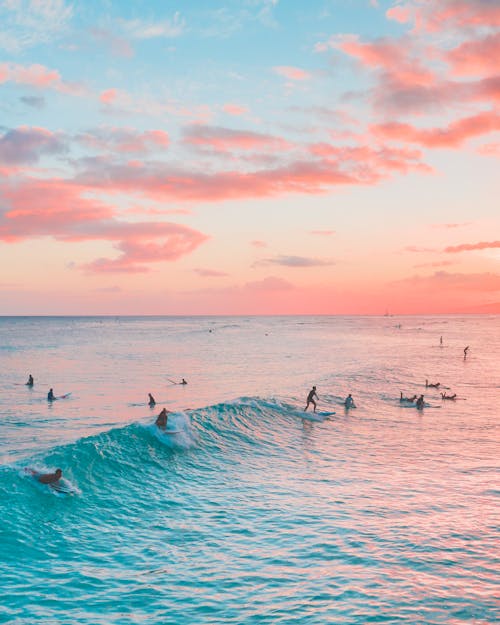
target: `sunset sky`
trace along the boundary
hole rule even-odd
[[[0,314],[231,314],[500,312],[500,3],[496,0],[306,0],[171,1],[167,0],[0,0]]]

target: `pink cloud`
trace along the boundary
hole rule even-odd
[[[251,240],[251,245],[257,248],[265,248],[267,247],[267,243],[263,241],[259,240],[253,240],[252,242]]]
[[[12,82],[17,84],[26,85],[41,89],[53,89],[60,92],[79,95],[83,92],[81,86],[63,81],[58,71],[50,69],[40,64],[34,64],[27,66],[8,62],[10,63],[0,63],[0,84],[7,82]]]
[[[409,286],[413,289],[425,290],[429,292],[436,291],[484,291],[484,292],[500,290],[500,275],[488,272],[467,274],[461,273],[451,273],[444,271],[438,271],[431,275],[427,276],[416,275],[402,280],[397,281],[393,284],[405,285]]]
[[[445,128],[420,129],[408,124],[396,122],[372,126],[371,130],[374,134],[383,138],[419,144],[430,148],[443,147],[457,147],[470,138],[500,130],[500,115],[492,111],[487,111],[470,117],[457,120]]]
[[[200,232],[183,225],[166,222],[127,222],[116,219],[113,208],[91,197],[85,197],[89,190],[84,187],[61,180],[27,180],[16,184],[4,185],[0,192],[0,204],[8,207],[0,213],[0,239],[11,243],[36,237],[49,236],[62,241],[80,241],[95,240],[116,241],[116,247],[122,254],[116,259],[99,259],[85,266],[86,271],[117,272],[148,272],[150,263],[176,260],[180,257],[190,253],[209,238]]]
[[[455,48],[446,52],[443,57],[451,66],[454,74],[459,75],[481,75],[485,73],[495,74],[499,71],[500,45],[500,33],[495,33],[482,39],[467,41]]]
[[[247,131],[233,130],[228,128],[212,126],[194,125],[186,129],[184,135],[184,141],[189,144],[205,147],[209,147],[217,151],[226,152],[236,150],[268,149],[277,150],[286,150],[291,148],[290,144],[283,139],[270,135]]]
[[[472,244],[462,244],[454,246],[445,247],[444,251],[448,253],[457,253],[465,251],[470,251],[488,249],[495,249],[500,248],[500,241],[494,241],[490,242],[480,242]]]
[[[57,135],[43,128],[29,127],[20,127],[8,130],[2,135],[0,135],[0,162],[7,165],[28,164],[35,163],[44,155],[53,155],[65,152],[67,148],[65,142]]]
[[[307,80],[311,78],[311,74],[304,70],[296,67],[290,66],[277,66],[272,69],[275,73],[290,80],[297,81],[302,81]]]
[[[453,265],[454,263],[451,261],[434,261],[436,262],[432,262],[422,263],[414,265],[414,268],[434,268]]]
[[[411,8],[408,6],[402,5],[398,5],[391,8],[386,11],[386,16],[388,19],[396,21],[400,23],[406,23],[410,21],[412,14]]]
[[[102,104],[109,105],[114,104],[117,100],[119,96],[118,89],[108,89],[100,93],[99,99]]]
[[[331,236],[337,233],[333,230],[313,230],[309,233],[313,235],[326,236]]]
[[[169,134],[161,130],[138,131],[134,129],[126,128],[102,128],[90,131],[78,137],[79,141],[91,148],[109,151],[117,151],[121,153],[146,153],[152,150],[166,148],[169,144]]]
[[[248,108],[245,107],[237,104],[229,103],[225,103],[222,108],[225,112],[231,115],[235,116],[239,116],[243,115],[248,112]]]

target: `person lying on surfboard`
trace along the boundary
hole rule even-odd
[[[316,390],[316,386],[313,386],[309,393],[308,393],[306,406],[304,410],[305,411],[307,411],[307,407],[308,409],[310,403],[312,403],[314,407],[313,411],[316,412],[316,409],[317,405],[314,399],[315,396],[319,401],[319,397],[317,395]]]
[[[440,384],[439,382],[437,383],[429,383],[427,379],[425,384],[426,388],[439,388]]]
[[[41,474],[37,475],[34,471],[33,475],[40,483],[47,484],[53,484],[57,482],[61,479],[62,475],[62,470],[58,468],[54,473]]]
[[[412,397],[404,397],[402,392],[400,390],[400,402],[408,402],[412,403],[417,399],[417,395],[416,394]]]
[[[456,393],[452,395],[447,395],[446,392],[445,393],[441,393],[441,396],[443,400],[456,400],[457,395],[456,394]]]
[[[158,427],[159,428],[163,430],[166,430],[168,418],[168,412],[166,408],[163,408],[157,417],[155,423]]]

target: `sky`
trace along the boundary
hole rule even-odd
[[[500,313],[500,2],[496,0],[209,0],[81,0],[0,0],[0,315],[75,314],[341,314]]]

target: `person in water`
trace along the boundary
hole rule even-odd
[[[440,346],[443,347],[443,338],[444,337],[440,336]]]
[[[50,389],[47,396],[47,400],[51,402],[51,401],[55,400],[55,396],[54,395],[53,390],[51,387]]]
[[[26,385],[32,387],[34,384],[34,380],[32,375],[30,373]]]
[[[182,385],[187,385],[187,382],[183,377],[182,380],[180,383]]]
[[[319,399],[316,392],[316,386],[313,386],[309,393],[308,393],[306,406],[304,410],[306,412],[308,408],[310,403],[312,403],[314,407],[313,411],[316,412],[316,409],[317,405],[315,399],[314,401],[314,397],[319,400]]]
[[[400,392],[400,402],[408,402],[412,403],[417,399],[417,395],[416,394],[412,397],[404,397],[402,392]]]
[[[447,395],[445,391],[444,393],[441,393],[441,396],[443,400],[456,400],[457,395],[456,394],[456,393],[452,395]]]
[[[352,408],[356,408],[356,406],[353,399],[351,394],[349,394],[346,399],[345,398],[344,404],[347,409]]]
[[[416,402],[416,407],[418,410],[422,410],[424,407],[424,395],[420,395]]]
[[[469,348],[469,346],[466,346],[464,349],[464,361],[467,357],[467,355]]]
[[[428,383],[428,381],[426,378],[425,384],[426,388],[439,388],[440,384],[439,382],[437,383]]]
[[[163,408],[157,417],[155,423],[160,429],[166,430],[168,418],[168,411],[164,408]]]
[[[156,402],[154,398],[151,393],[148,393],[149,400],[148,403],[151,407],[155,406]]]
[[[53,484],[57,482],[61,479],[62,475],[62,470],[58,468],[54,473],[35,475],[36,479],[43,484]]]

